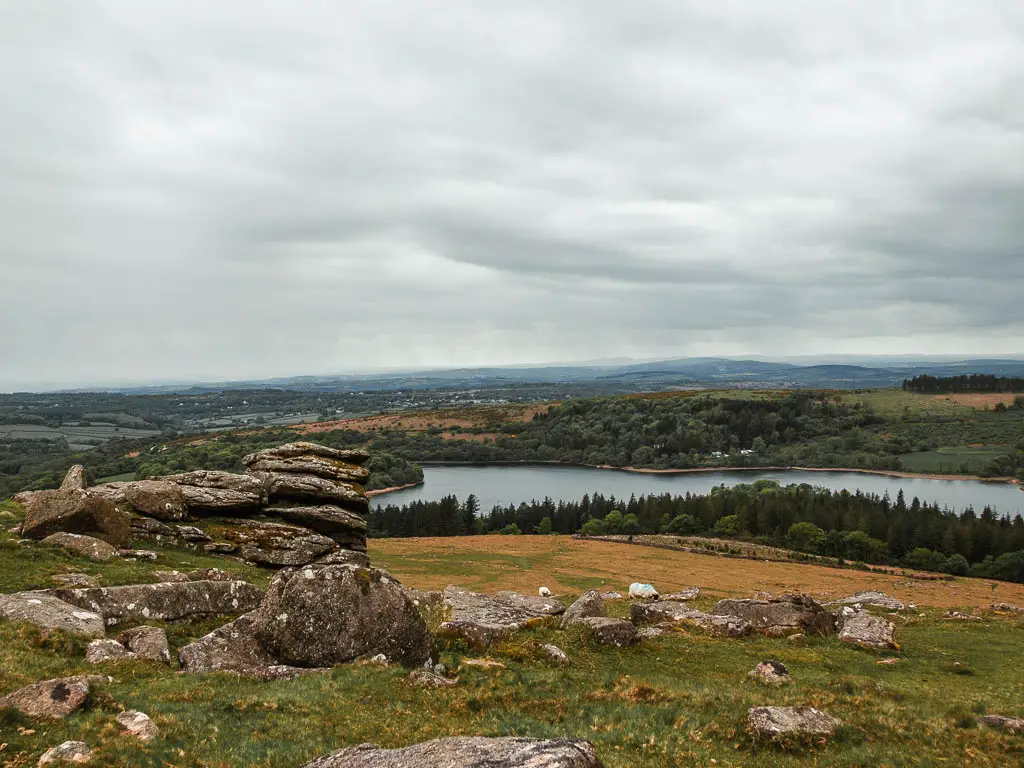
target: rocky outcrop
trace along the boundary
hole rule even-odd
[[[607,616],[607,610],[604,601],[596,590],[590,590],[581,595],[576,601],[572,603],[562,616],[561,624],[563,628],[583,618],[592,617],[602,617]]]
[[[52,534],[63,532],[91,535],[101,539],[116,547],[127,546],[130,540],[131,518],[128,512],[120,508],[103,496],[88,490],[73,489],[31,492],[23,502],[25,513],[22,534],[25,538],[42,539]]]
[[[630,645],[635,641],[636,630],[632,623],[623,619],[593,616],[581,618],[574,622],[574,626],[581,626],[588,630],[592,637],[601,644],[623,647]]]
[[[261,647],[253,632],[253,615],[249,613],[219,628],[179,650],[179,661],[183,671],[194,674],[201,674],[213,672],[226,672],[264,680],[291,679],[309,671],[280,664],[265,650]]]
[[[751,634],[751,627],[749,622],[737,616],[708,614],[689,607],[683,603],[675,601],[656,601],[631,604],[631,620],[638,625],[668,625],[679,624],[699,627],[714,635],[729,637],[743,637]]]
[[[163,628],[148,626],[140,626],[123,631],[117,636],[117,641],[138,658],[170,664],[171,658],[166,632]]]
[[[0,617],[9,621],[30,623],[43,629],[63,631],[88,637],[103,637],[105,630],[105,623],[103,617],[95,612],[83,609],[44,592],[23,592],[7,595],[0,595]]]
[[[237,553],[246,560],[259,565],[277,567],[305,565],[336,548],[336,541],[302,527],[252,520],[239,520],[226,534],[227,538],[237,545]]]
[[[361,486],[336,482],[313,475],[306,475],[286,473],[269,473],[263,472],[253,474],[262,481],[272,503],[284,501],[311,502],[343,506],[364,515],[368,511],[369,503]]]
[[[263,450],[243,457],[243,464],[249,466],[261,460],[272,459],[288,459],[306,456],[310,456],[329,459],[355,465],[361,465],[369,459],[370,455],[367,451],[360,449],[336,449],[310,442],[299,442],[288,443],[274,448]]]
[[[60,490],[73,490],[78,489],[83,490],[88,487],[84,465],[76,464],[71,467],[68,471],[60,486]]]
[[[811,707],[752,707],[748,712],[746,726],[751,735],[761,738],[774,739],[785,736],[809,736],[822,737],[831,736],[841,724],[839,720]]]
[[[801,594],[788,594],[780,597],[738,600],[731,599],[721,600],[716,604],[711,613],[716,615],[737,616],[749,622],[753,631],[767,636],[778,637],[799,633],[822,635],[832,634],[835,630],[835,620],[832,614],[826,610],[811,597]]]
[[[358,551],[366,551],[367,522],[360,515],[335,505],[322,505],[320,506],[280,506],[270,507],[265,511],[269,515],[279,517],[287,522],[302,526],[331,538],[342,548]]]
[[[382,653],[391,661],[408,666],[419,666],[433,655],[432,639],[423,619],[400,585],[382,570],[352,566],[309,566],[296,570],[283,571],[274,578],[262,603],[253,615],[253,631],[261,646],[280,663],[303,667],[328,666]]]
[[[895,639],[895,628],[893,623],[874,615],[863,609],[856,609],[846,606],[836,614],[836,618],[838,630],[838,639],[842,642],[863,647],[872,648],[877,650],[900,649]]]
[[[872,605],[896,611],[904,610],[906,606],[902,601],[888,596],[881,592],[875,591],[865,591],[823,604],[826,606],[863,605]]]
[[[325,458],[310,454],[288,458],[251,455],[247,457],[246,466],[252,473],[294,473],[314,475],[331,481],[364,484],[369,476],[369,469],[335,459]]]
[[[496,640],[524,627],[552,616],[559,615],[565,611],[564,605],[550,598],[530,597],[502,591],[492,597],[449,585],[443,592],[443,604],[450,612],[449,620],[443,623],[440,628],[444,633],[460,637],[479,647],[486,647]]]
[[[91,683],[105,681],[106,678],[83,675],[42,681],[19,689],[0,698],[0,708],[14,708],[29,717],[42,719],[57,720],[65,718],[83,706],[89,697]]]
[[[308,763],[302,768],[442,768],[518,768],[602,768],[590,742],[571,740],[544,740],[509,737],[490,738],[480,737],[456,737],[435,740],[399,749],[382,749],[371,744],[348,748]]]
[[[70,553],[96,561],[101,562],[112,560],[118,556],[118,549],[103,540],[91,536],[62,532],[49,535],[42,540],[43,544],[60,548]]]
[[[47,750],[40,758],[36,765],[40,766],[66,764],[84,764],[90,762],[92,755],[92,751],[85,742],[77,741],[66,741]]]
[[[264,594],[258,587],[243,581],[195,581],[197,582],[144,584],[105,588],[59,589],[48,591],[56,598],[79,608],[102,616],[109,625],[124,619],[176,620],[187,617],[231,614],[254,610]]]
[[[200,470],[191,472],[154,478],[178,485],[190,513],[224,515],[233,512],[254,512],[266,503],[267,498],[263,483],[257,478],[251,476],[211,470]]]

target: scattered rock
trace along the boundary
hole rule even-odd
[[[780,637],[796,633],[824,635],[832,634],[835,630],[835,620],[832,614],[826,610],[810,596],[801,594],[788,594],[764,600],[754,599],[737,600],[729,599],[719,601],[712,610],[711,614],[737,616],[749,622],[753,631],[767,636]]]
[[[195,674],[214,672],[228,672],[265,680],[291,679],[314,670],[305,670],[280,664],[266,651],[261,647],[253,632],[253,615],[249,613],[219,628],[179,650],[179,660],[183,671]]]
[[[659,595],[656,589],[650,584],[635,582],[629,586],[629,597],[632,599],[658,599]]]
[[[805,637],[804,633],[797,633],[795,634],[789,635],[786,637],[787,641],[794,643],[798,642],[804,639]]]
[[[68,471],[60,486],[60,490],[85,490],[88,486],[84,465],[76,464],[71,467]]]
[[[51,765],[61,763],[83,764],[89,761],[91,757],[91,749],[82,741],[65,741],[59,745],[49,749],[41,756],[37,764],[39,766]]]
[[[336,541],[302,527],[250,520],[239,520],[225,535],[238,545],[238,552],[243,558],[256,564],[277,567],[307,565],[315,559],[337,548]]]
[[[730,637],[743,637],[751,634],[751,626],[747,620],[734,616],[709,614],[690,608],[683,603],[675,601],[659,601],[647,603],[632,603],[631,608],[631,619],[636,625],[665,623],[697,626],[715,635]]]
[[[383,666],[388,666],[389,662],[385,654],[380,653],[372,657],[367,661],[370,663],[377,664]]]
[[[984,621],[982,617],[967,614],[953,610],[949,610],[944,614],[943,618],[949,620],[972,621]]]
[[[86,649],[85,662],[92,664],[100,664],[115,661],[135,658],[135,654],[130,651],[119,642],[112,639],[98,639],[90,642]]]
[[[487,670],[506,669],[506,665],[496,660],[479,658],[468,658],[461,661],[460,667],[473,667]]]
[[[623,619],[604,617],[585,617],[574,623],[586,627],[597,641],[602,644],[623,647],[632,644],[635,640],[636,629],[632,623]]]
[[[552,599],[528,597],[509,592],[500,592],[492,597],[449,585],[443,592],[443,605],[451,611],[448,621],[441,624],[441,631],[464,639],[478,647],[487,647],[493,642],[526,626],[540,622],[550,616],[562,614],[565,610],[564,605]]]
[[[623,599],[622,593],[611,591],[607,592],[600,593],[601,597],[605,600],[610,600]]]
[[[667,632],[664,628],[656,626],[649,627],[644,627],[636,629],[636,639],[639,640],[655,639],[665,634]]]
[[[876,661],[876,664],[881,665],[889,665],[899,663],[901,659],[894,657],[889,657]]]
[[[423,687],[436,688],[453,686],[457,684],[457,680],[447,678],[434,672],[423,669],[419,669],[411,672],[408,678],[411,683],[418,687]]]
[[[159,735],[159,728],[149,716],[139,711],[130,710],[121,713],[116,716],[116,720],[130,734],[135,736],[143,741],[149,741]]]
[[[188,542],[195,543],[208,542],[212,541],[212,537],[196,526],[179,524],[174,526],[178,537]]]
[[[118,636],[116,640],[139,658],[170,664],[171,657],[166,632],[163,628],[148,626],[140,626],[123,631]]]
[[[138,561],[146,561],[155,562],[158,557],[157,552],[149,550],[127,549],[118,550],[118,555],[124,559]]]
[[[432,638],[417,608],[407,596],[399,583],[383,570],[350,566],[308,566],[301,569],[283,571],[274,578],[262,603],[253,615],[253,630],[262,647],[281,663],[299,666],[327,666],[352,660],[360,656],[384,653],[388,659],[406,666],[418,666],[433,655]]]
[[[873,605],[896,611],[904,610],[906,606],[903,602],[877,591],[866,591],[856,593],[850,596],[823,604],[827,606],[840,605]]]
[[[356,465],[360,465],[366,462],[370,455],[367,451],[360,449],[335,449],[315,443],[299,441],[285,444],[274,448],[266,449],[243,457],[243,464],[249,466],[261,460],[268,459],[285,459],[306,456],[315,456],[334,460]]]
[[[99,586],[100,581],[98,577],[83,573],[72,573],[68,574],[57,574],[50,577],[53,582],[64,587],[95,587]]]
[[[780,662],[772,660],[767,660],[758,664],[749,674],[749,676],[766,685],[777,686],[788,684],[792,680],[786,667]]]
[[[880,650],[887,649],[900,649],[894,638],[895,627],[893,623],[874,615],[863,609],[858,610],[847,606],[837,613],[838,638],[841,642]]]
[[[105,678],[84,675],[49,680],[38,682],[10,693],[0,699],[0,708],[14,708],[29,717],[56,720],[65,718],[83,706],[89,697],[90,683],[107,679]]]
[[[133,516],[131,520],[131,529],[133,537],[161,542],[167,540],[176,542],[179,538],[179,534],[176,528],[152,518],[139,516]]]
[[[998,612],[1002,612],[1015,613],[1019,614],[1024,613],[1024,609],[1013,604],[1005,603],[994,603],[990,605],[990,610]]]
[[[204,545],[203,550],[209,553],[226,554],[234,553],[237,548],[235,544],[231,542],[215,542]]]
[[[991,727],[1016,733],[1024,733],[1024,718],[1013,718],[996,715],[987,715],[980,718],[980,722]]]
[[[782,736],[831,736],[840,725],[840,721],[812,707],[754,707],[749,709],[746,723],[748,731],[756,737],[767,738],[776,738]]]
[[[100,615],[111,625],[123,619],[177,620],[185,617],[230,614],[254,610],[264,594],[258,587],[243,581],[196,581],[184,583],[167,582],[103,588],[49,590],[51,595],[63,601]]]
[[[319,506],[298,506],[290,507],[278,506],[266,508],[266,514],[283,518],[287,522],[302,526],[332,539],[341,547],[362,551],[366,549],[367,522],[360,515],[335,505],[323,505]]]
[[[365,552],[361,552],[345,549],[338,549],[314,560],[314,564],[321,565],[353,565],[363,567],[370,567],[370,558]],[[430,594],[440,595],[439,591]]]
[[[551,659],[561,664],[568,664],[570,660],[567,654],[563,650],[556,646],[551,644],[543,644],[540,647],[543,652]]]
[[[699,596],[701,590],[697,587],[688,587],[680,591],[660,596],[660,600],[671,601],[686,601],[694,599]]]
[[[106,631],[103,617],[94,612],[82,609],[45,592],[23,592],[7,595],[0,595],[0,617],[15,622],[27,622],[44,629],[55,629],[90,637],[102,637]]]
[[[482,737],[455,737],[436,740],[398,749],[384,749],[368,744],[347,748],[308,763],[304,768],[443,768],[557,768],[602,768],[590,742],[573,740],[545,740],[509,737],[488,738]]]
[[[241,580],[237,576],[218,568],[203,568],[190,571],[187,575],[189,581],[217,581],[228,582]]]
[[[561,621],[561,626],[564,628],[583,618],[607,616],[607,609],[599,593],[593,589],[584,593],[566,609]]]
[[[131,531],[131,516],[102,496],[89,490],[72,489],[33,492],[24,504],[25,512],[22,535],[31,539],[43,539],[54,533],[77,533],[95,536],[116,547],[127,546]]]

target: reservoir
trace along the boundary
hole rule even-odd
[[[371,506],[400,505],[419,500],[437,500],[453,493],[461,502],[470,494],[476,494],[485,515],[495,504],[506,505],[545,499],[576,501],[586,494],[600,494],[628,500],[631,495],[670,494],[674,495],[703,494],[720,485],[728,486],[768,479],[783,485],[806,483],[831,489],[882,495],[887,492],[894,501],[902,489],[908,505],[916,495],[922,502],[935,503],[959,512],[971,505],[979,515],[985,505],[994,508],[999,514],[1024,515],[1024,495],[1019,486],[1003,483],[989,483],[973,480],[951,480],[924,478],[909,478],[844,471],[768,470],[698,472],[671,474],[654,474],[582,467],[525,465],[519,466],[436,466],[425,465],[423,485],[372,497]]]

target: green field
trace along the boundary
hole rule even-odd
[[[944,447],[931,451],[924,451],[905,454],[900,457],[903,467],[906,471],[918,473],[959,474],[975,474],[983,471],[993,458],[1013,452],[1014,446],[989,445],[981,447],[964,447],[960,446]]]

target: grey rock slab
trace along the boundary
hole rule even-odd
[[[166,632],[163,628],[148,626],[141,626],[122,631],[117,638],[118,642],[139,658],[168,664],[172,661]]]
[[[66,741],[47,750],[40,758],[36,765],[40,766],[64,764],[84,764],[90,762],[92,751],[85,742],[77,741]]]
[[[45,537],[41,543],[45,545],[57,547],[73,554],[99,562],[105,562],[118,557],[118,549],[105,541],[92,536],[63,532],[58,532]]]
[[[631,619],[636,625],[653,624],[679,624],[700,627],[711,634],[726,637],[745,637],[751,633],[750,622],[736,616],[709,614],[689,607],[684,603],[673,601],[656,601],[631,604]]]
[[[305,565],[337,548],[337,543],[332,539],[299,526],[251,520],[238,520],[224,535],[238,546],[237,552],[244,559],[260,565],[274,567],[297,566]]]
[[[695,586],[685,588],[677,592],[661,595],[659,599],[669,601],[686,601],[694,599],[699,596],[701,589]]]
[[[130,651],[118,641],[111,639],[98,639],[90,642],[87,647],[85,657],[86,662],[92,664],[98,664],[135,658],[135,654]]]
[[[332,538],[336,543],[345,548],[365,551],[366,545],[367,522],[363,517],[356,513],[335,505],[319,505],[317,506],[278,506],[270,507],[265,510],[266,514],[282,518],[286,522],[295,524]]]
[[[749,709],[746,723],[748,732],[757,737],[773,739],[784,736],[809,736],[824,737],[831,736],[841,724],[839,720],[810,706],[798,707],[780,707],[762,706]]]
[[[0,708],[14,708],[29,717],[53,720],[64,719],[84,705],[89,695],[91,682],[107,679],[105,678],[82,675],[41,681],[11,692],[0,699]]]
[[[584,593],[566,609],[562,617],[561,624],[563,628],[583,618],[608,616],[607,609],[603,599],[598,591],[591,590]]]
[[[832,614],[809,596],[801,594],[788,594],[777,597],[772,597],[765,599],[748,599],[742,600],[728,599],[719,601],[710,612],[715,615],[737,616],[749,622],[753,631],[767,636],[780,637],[797,633],[826,635],[835,633],[835,620]]]
[[[180,486],[167,480],[143,480],[125,483],[122,489],[126,502],[137,512],[163,521],[184,520],[188,511],[185,498]]]
[[[80,464],[76,464],[69,469],[62,482],[59,490],[71,490],[78,489],[83,490],[88,487],[84,466]]]
[[[444,633],[460,637],[479,647],[486,647],[496,640],[527,626],[564,612],[564,605],[550,598],[530,597],[504,591],[493,596],[472,592],[458,587],[450,586],[443,591],[443,605],[450,611],[449,619],[439,627]]]
[[[627,646],[635,642],[636,629],[632,623],[623,619],[604,617],[583,617],[573,624],[585,627],[598,642],[602,644],[623,647]]]
[[[270,501],[275,504],[281,501],[314,501],[323,504],[342,505],[356,511],[360,514],[367,514],[369,509],[369,501],[360,485],[329,480],[313,475],[287,473],[253,472],[253,477],[258,479],[263,483]]]
[[[453,737],[426,742],[399,749],[382,749],[371,744],[348,748],[308,763],[302,768],[602,768],[592,745],[585,741],[563,739],[545,740],[509,737]]]
[[[147,715],[139,711],[131,710],[117,714],[115,720],[124,728],[126,732],[138,738],[143,741],[149,741],[155,738],[159,735],[159,729],[155,722]]]
[[[31,539],[42,539],[52,534],[62,532],[92,535],[118,547],[128,545],[131,533],[131,515],[104,497],[89,490],[73,489],[33,492],[28,500],[24,502],[25,514],[22,535]]]
[[[894,624],[878,616],[873,615],[865,610],[854,609],[848,606],[837,612],[838,639],[845,643],[880,650],[899,649],[895,639],[895,628]]]
[[[860,605],[872,605],[896,611],[904,610],[906,607],[905,603],[895,598],[890,597],[879,591],[863,591],[852,595],[822,604],[826,606]]]
[[[313,566],[283,571],[275,576],[262,603],[253,615],[253,628],[260,645],[281,663],[303,667],[322,667],[382,653],[391,661],[412,667],[419,666],[434,655],[432,638],[420,613],[398,582],[384,570],[345,565]]]
[[[370,558],[365,552],[346,549],[338,549],[316,559],[313,564],[320,565],[354,565],[364,567],[370,567]],[[431,593],[439,595],[441,593]]]
[[[985,715],[980,718],[981,722],[990,727],[1017,733],[1024,733],[1024,718],[1014,718],[997,715]]]
[[[51,581],[60,586],[67,587],[96,587],[100,585],[100,581],[99,577],[83,573],[69,573],[67,574],[56,574],[51,576]]]
[[[254,511],[266,503],[267,499],[263,484],[259,479],[249,475],[210,470],[199,470],[191,472],[154,478],[173,483],[179,486],[189,512],[200,514],[225,514],[231,511],[237,512]]]
[[[330,459],[356,465],[360,465],[366,462],[371,455],[363,449],[337,449],[311,442],[298,441],[289,443],[273,448],[262,450],[244,457],[243,462],[246,466],[264,459],[286,459],[307,456],[312,456]]]
[[[24,592],[7,595],[0,595],[0,617],[15,622],[26,622],[41,628],[60,630],[89,637],[102,637],[105,632],[104,618],[97,613],[80,607],[43,592]]]
[[[363,467],[338,460],[310,455],[284,458],[280,457],[245,457],[253,460],[245,465],[252,472],[294,473],[315,475],[332,481],[362,484],[366,482],[370,474],[369,470]]]
[[[197,581],[184,583],[167,582],[100,588],[50,590],[50,595],[80,608],[100,615],[111,624],[123,619],[174,620],[189,617],[240,613],[253,610],[259,603],[264,593],[258,587],[243,581]]]

